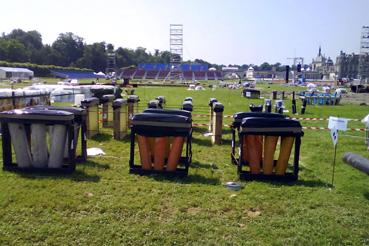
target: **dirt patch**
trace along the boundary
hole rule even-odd
[[[250,208],[250,209],[245,211],[245,212],[249,218],[255,218],[261,215],[261,213],[260,209],[256,208]]]
[[[191,215],[195,215],[199,213],[200,211],[201,213],[201,208],[197,207],[191,207],[187,209],[187,213]]]
[[[353,93],[349,92],[349,93],[342,95],[341,101],[340,104],[360,104],[358,105],[363,104],[369,105],[369,93]]]

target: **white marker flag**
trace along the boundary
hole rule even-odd
[[[333,127],[330,132],[332,140],[334,146],[336,146],[338,139],[338,132],[337,128]]]
[[[328,128],[331,129],[336,128],[338,130],[346,131],[347,129],[348,119],[344,118],[333,117],[331,116],[329,117]]]

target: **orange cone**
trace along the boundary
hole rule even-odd
[[[184,144],[185,137],[173,137],[172,147],[171,150],[169,154],[167,166],[167,171],[175,171],[177,167],[178,163],[182,153],[183,144]]]

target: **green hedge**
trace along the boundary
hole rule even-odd
[[[16,67],[27,68],[33,71],[35,76],[44,77],[46,77],[51,76],[50,71],[51,70],[59,70],[72,71],[89,72],[93,72],[93,70],[84,68],[68,67],[64,67],[52,65],[41,65],[30,63],[17,63],[2,61],[0,61],[0,67]]]

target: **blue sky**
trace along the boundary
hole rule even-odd
[[[135,48],[141,46],[152,52],[156,49],[169,50],[169,23],[180,23],[184,25],[184,58],[193,60],[197,58],[220,64],[259,64],[265,61],[271,63],[280,62],[284,64],[289,63],[287,57],[300,56],[305,58],[305,63],[310,63],[312,58],[316,56],[320,44],[322,48],[322,53],[335,59],[341,50],[348,53],[359,52],[361,27],[369,24],[369,0],[314,0],[306,1],[280,0],[176,0],[91,0],[87,1],[77,0],[13,0],[1,2],[0,31],[7,33],[16,27],[26,31],[37,30],[42,34],[44,43],[52,43],[57,37],[59,33],[72,32],[84,38],[87,43],[104,41],[113,43],[117,47]]]

